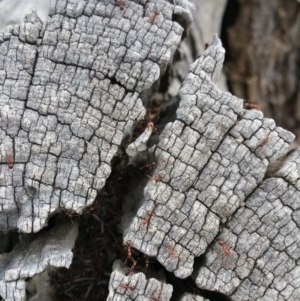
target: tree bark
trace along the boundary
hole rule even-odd
[[[199,37],[194,29],[190,38],[180,43],[189,34],[194,7],[188,0],[167,1],[163,0],[106,0],[102,1],[56,0],[52,2],[48,21],[42,22],[34,12],[26,16],[22,24],[8,27],[0,39],[0,105],[1,127],[0,230],[5,231],[17,230],[23,233],[20,241],[12,252],[0,255],[0,294],[6,300],[100,300],[150,300],[154,301],[175,300],[261,300],[265,301],[297,300],[300,291],[297,249],[300,245],[299,183],[300,148],[287,152],[295,135],[279,127],[254,106],[217,87],[226,53],[217,34],[210,40],[203,34]],[[240,2],[247,23],[265,13],[278,15],[281,30],[277,32],[273,21],[267,24],[267,37],[258,21],[253,34],[246,30],[245,39],[250,36],[254,44],[264,38],[270,50],[258,46],[249,71],[245,62],[250,56],[239,42],[229,51],[232,56],[236,45],[242,49],[241,61],[228,62],[227,71],[237,93],[247,93],[249,102],[280,90],[278,102],[283,103],[284,96],[283,79],[287,78],[286,96],[294,95],[298,81],[287,76],[296,76],[296,68],[289,63],[285,75],[278,78],[277,86],[267,86],[263,79],[287,60],[286,52],[279,54],[284,45],[270,40],[270,36],[284,36],[284,30],[293,28],[289,43],[298,43],[295,37],[299,3],[288,1],[287,8],[294,8],[292,20],[287,22],[282,1],[270,2],[271,9],[267,10],[267,2]],[[207,17],[216,13],[217,20],[212,20],[208,27],[211,32],[219,27],[225,2],[220,0],[217,12],[207,2]],[[203,29],[211,18],[197,17],[197,27]],[[281,58],[277,64],[267,59],[270,53]],[[242,71],[247,77],[246,82],[235,80]],[[71,267],[72,253],[79,225],[79,233]],[[258,89],[253,83],[254,71],[258,73]],[[233,39],[234,31],[243,32],[240,28],[232,28],[229,39]],[[50,267],[70,267],[69,271],[56,270]],[[252,16],[252,6],[261,8]],[[202,45],[192,46],[192,41],[201,41]]]

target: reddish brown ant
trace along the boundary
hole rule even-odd
[[[256,104],[252,104],[248,102],[245,102],[244,104],[244,108],[247,109],[254,109],[259,110],[259,106]]]
[[[149,181],[153,181],[157,182],[162,180],[164,177],[165,176],[159,175],[154,177],[147,176],[149,177]]]
[[[125,261],[125,265],[128,259],[129,259],[133,261],[134,261],[133,257],[132,256],[131,241],[130,240],[126,242],[126,245],[123,245],[126,247],[127,257]]]
[[[269,137],[270,136],[266,135],[262,142],[261,142],[259,146],[261,146],[261,147],[268,142],[269,138]]]
[[[142,222],[145,227],[148,223],[152,215],[152,212],[151,211],[147,211],[146,215],[143,220],[143,222]]]
[[[167,249],[170,255],[171,256],[175,256],[176,254],[173,247],[169,246],[171,245],[167,243],[166,246]]]
[[[83,214],[89,214],[96,210],[96,207],[91,207],[89,208],[85,208],[83,212]]]
[[[223,251],[225,254],[225,255],[229,255],[230,251],[222,240],[219,240],[218,242],[220,246],[221,246]]]
[[[9,169],[12,169],[14,165],[14,161],[12,155],[11,154],[7,154],[6,156],[7,162],[7,166],[8,164]]]
[[[131,268],[130,266],[130,270],[129,268],[125,274],[126,276],[132,273],[133,273],[134,270],[137,264],[138,258],[136,261],[132,258],[131,258],[133,262]]]
[[[148,20],[149,20],[150,23],[153,23],[158,15],[161,14],[159,12],[155,12],[154,14],[150,16]]]
[[[204,47],[205,51],[209,46],[209,43],[205,43]]]
[[[143,270],[144,273],[146,273],[149,267],[149,265],[150,261],[148,256],[146,254],[145,256],[145,266]]]
[[[75,215],[69,212],[65,209],[61,209],[62,212],[67,216],[68,216],[68,217],[70,220],[72,224],[74,224],[73,219],[72,219]]]
[[[146,120],[150,122],[156,120],[157,120],[159,113],[160,115],[161,109],[161,105],[158,99],[153,99],[152,100],[151,99],[147,105],[147,107]]]
[[[151,169],[155,166],[155,162],[149,162],[147,158],[145,165],[144,166],[140,168],[140,170],[144,169],[148,169],[153,170]]]
[[[155,296],[151,296],[151,300],[156,301],[161,301],[161,299],[160,298]]]
[[[149,122],[147,125],[147,127],[151,129],[151,131],[157,133],[157,127],[155,126],[154,125],[152,122]]]
[[[117,1],[116,5],[120,7],[121,10],[124,10],[125,6],[125,0],[121,0]]]
[[[134,287],[129,285],[123,284],[125,283],[120,283],[119,286],[121,288],[127,289],[134,290]]]

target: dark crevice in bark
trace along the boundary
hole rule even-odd
[[[184,30],[182,35],[182,39],[184,39],[187,35],[187,22],[181,15],[177,14],[173,14],[172,17],[172,21],[175,22],[176,22],[181,25]]]
[[[0,255],[4,253],[8,253],[11,252],[18,243],[19,241],[19,233],[16,231],[11,231],[7,233],[4,233],[0,231],[0,242],[1,240],[0,247]]]
[[[174,274],[169,272],[166,272],[167,278],[167,283],[171,283],[173,286],[173,293],[171,298],[170,301],[176,301],[185,293],[187,293],[200,296],[207,299],[211,301],[230,301],[231,299],[223,294],[216,292],[200,289],[197,287],[192,277],[189,277],[185,279],[180,279],[174,276]]]
[[[236,21],[238,13],[239,6],[237,0],[228,0],[227,3],[226,8],[224,12],[221,29],[221,38],[223,46],[226,50],[225,57],[225,64],[228,59],[229,53],[229,48],[228,46],[229,42],[227,32],[228,28],[230,28]]]

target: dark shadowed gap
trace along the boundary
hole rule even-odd
[[[9,231],[8,233],[4,233],[0,231],[0,255],[4,253],[8,253],[12,251],[19,241],[19,235],[17,231]]]
[[[185,279],[180,279],[174,276],[174,274],[169,272],[166,272],[167,279],[167,283],[171,284],[173,287],[173,293],[171,298],[170,301],[176,301],[185,293],[189,293],[197,296],[197,295],[207,299],[211,301],[231,301],[231,299],[223,294],[216,292],[204,290],[197,287],[194,281],[191,277],[189,277]]]
[[[223,17],[221,29],[221,38],[223,46],[226,50],[225,57],[225,64],[228,59],[229,55],[229,50],[230,52],[228,41],[227,31],[235,22],[237,18],[239,6],[237,0],[228,0],[227,3],[225,11]]]
[[[174,276],[174,274],[166,271],[166,276],[167,282],[173,286],[173,293],[170,301],[177,301],[184,293],[188,293],[205,298],[211,301],[231,301],[231,299],[227,296],[218,292],[210,291],[198,288],[195,282],[198,272],[199,268],[205,264],[206,258],[205,253],[199,257],[196,257],[194,260],[193,274],[185,279],[180,279]]]
[[[232,26],[233,26],[236,21],[238,14],[239,7],[238,0],[228,0],[227,3],[225,11],[223,17],[221,29],[221,38],[223,46],[224,47],[226,51],[225,55],[224,68],[223,70],[226,72],[226,64],[228,63],[230,56],[230,47],[228,37],[228,29]],[[226,80],[227,84],[229,91],[229,92],[233,93],[231,83],[227,75]]]
[[[187,29],[186,31],[187,26],[187,22],[181,15],[177,14],[173,14],[172,17],[172,21],[175,22],[179,23],[184,30],[182,34],[182,41],[187,35]]]

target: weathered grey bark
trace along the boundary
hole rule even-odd
[[[126,299],[133,300],[164,300],[169,301],[173,290],[172,285],[164,283],[163,279],[160,281],[154,278],[146,279],[145,273],[137,273],[133,275],[126,276],[127,269],[120,260],[114,263],[113,270],[114,270],[111,276],[109,287],[110,292],[107,301],[126,300]]]
[[[1,196],[2,212],[0,216],[0,230],[16,229],[24,232],[39,231],[46,223],[50,215],[62,208],[81,213],[84,208],[93,203],[98,190],[102,188],[111,171],[110,164],[125,136],[132,131],[133,125],[145,115],[145,110],[139,97],[141,92],[149,89],[166,69],[179,43],[183,28],[177,23],[171,21],[171,12],[182,14],[187,20],[191,20],[190,12],[179,4],[175,8],[165,3],[154,2],[145,8],[134,2],[128,2],[125,7],[107,2],[81,2],[67,5],[62,1],[52,2],[50,18],[43,28],[41,23],[35,14],[28,15],[24,24],[6,29],[8,33],[3,34],[1,46],[3,55],[1,78],[2,87],[1,134],[1,163],[2,185],[4,191]],[[77,18],[79,22],[75,23],[71,18]],[[152,19],[157,11],[161,13]]]
[[[178,300],[181,301],[208,301],[208,299],[205,299],[199,296],[186,293],[187,294],[185,294]]]
[[[172,21],[172,14],[179,16],[185,21],[187,31],[192,20],[191,13],[192,5],[187,1],[177,1],[176,6],[160,1],[145,2],[85,1],[61,1],[52,1],[49,18],[44,24],[40,21],[35,12],[27,16],[22,24],[8,27],[0,37],[1,112],[1,160],[0,229],[4,231],[15,229],[25,232],[36,232],[46,225],[48,220],[55,212],[64,209],[79,213],[94,201],[98,190],[102,188],[110,172],[110,163],[125,136],[130,135],[136,122],[144,117],[145,110],[139,97],[140,93],[149,90],[165,71],[179,45],[184,28],[178,23]],[[25,296],[25,288],[23,270],[12,281],[9,293],[5,290],[7,278],[3,277],[4,287],[1,293],[6,299],[24,300]],[[41,253],[36,247],[18,245],[25,252]],[[10,268],[4,263],[0,272],[5,275]],[[65,262],[56,261],[55,266],[68,266]],[[21,282],[22,287],[17,287],[13,281]],[[6,256],[16,257],[13,252]],[[60,241],[53,238],[54,245]],[[36,269],[33,264],[31,273]]]
[[[157,83],[171,62],[184,31],[188,31],[191,21],[192,6],[188,1],[178,0],[171,4],[161,0],[143,1],[103,1],[57,0],[52,3],[49,21],[42,23],[34,13],[27,16],[22,25],[8,28],[0,43],[1,105],[1,163],[0,230],[18,229],[24,232],[41,232],[24,238],[13,252],[0,257],[0,294],[7,300],[25,300],[26,279],[46,270],[49,265],[68,266],[71,261],[71,251],[77,234],[76,226],[69,222],[65,227],[59,224],[45,231],[40,231],[55,212],[65,209],[80,213],[94,201],[97,191],[103,187],[111,169],[110,164],[127,135],[131,135],[135,124],[146,115],[144,106],[155,91]],[[156,275],[154,280],[148,273],[135,273],[134,266],[137,262],[131,252],[136,249],[149,256],[156,258],[161,265],[180,279],[192,275],[199,288],[223,293],[235,300],[296,300],[300,288],[297,249],[299,245],[298,182],[300,166],[300,149],[286,154],[294,135],[276,126],[273,120],[264,118],[260,111],[244,109],[242,100],[218,89],[215,84],[221,71],[225,52],[216,35],[210,45],[192,65],[179,93],[180,99],[176,120],[167,124],[159,137],[158,143],[145,151],[156,159],[156,167],[131,218],[123,219],[124,241],[128,254],[127,260],[133,264],[129,270],[119,260],[115,263],[109,286],[109,300],[169,300],[172,295],[172,286]],[[143,134],[127,148],[133,164],[148,146],[148,141],[154,128],[149,124]],[[195,293],[182,295],[181,300],[205,300],[199,295]],[[203,257],[199,266],[194,264],[194,257]]]
[[[44,21],[48,17],[48,13],[50,4],[50,0],[30,0],[26,1],[20,0],[2,0],[0,3],[0,31],[4,30],[5,27],[9,25],[18,24],[22,21],[26,14],[34,9],[37,11],[39,17]]]
[[[11,253],[0,255],[0,295],[6,300],[13,300],[17,301],[26,300],[26,288],[31,280],[31,278],[45,271],[49,266],[56,267],[64,267],[68,268],[71,264],[73,255],[71,250],[74,246],[78,231],[78,225],[76,224],[66,223],[68,224],[59,224],[47,231],[42,232],[36,235],[29,236],[25,236],[17,246]],[[36,290],[38,291],[41,285],[37,284],[38,288]],[[37,292],[41,294],[42,292]]]

